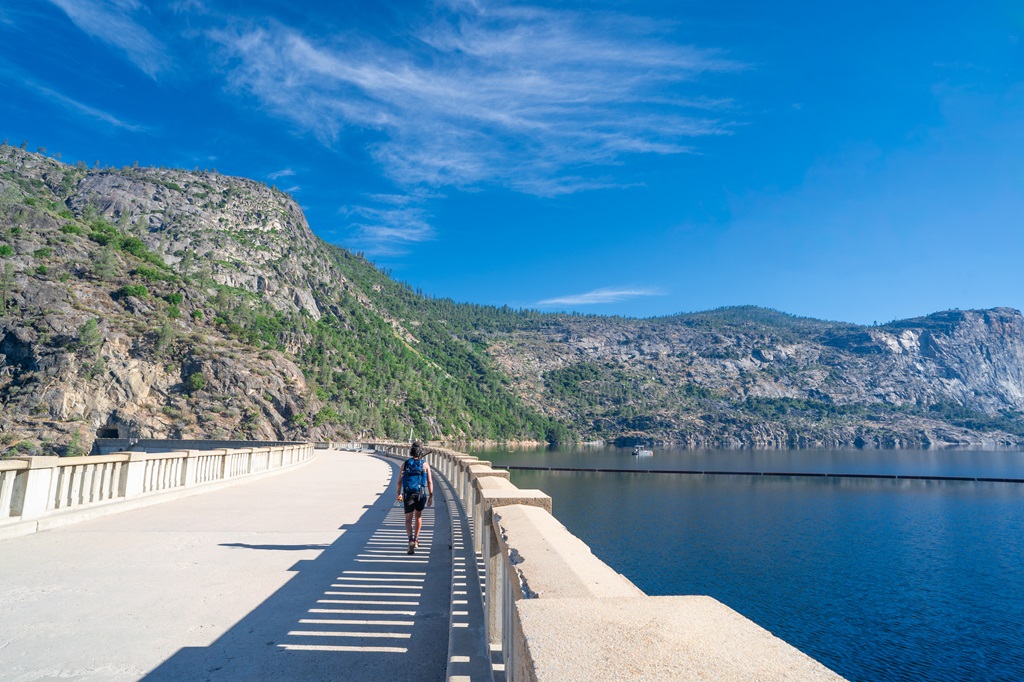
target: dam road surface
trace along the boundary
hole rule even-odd
[[[427,509],[420,551],[408,556],[402,509],[394,504],[395,463],[369,454],[319,450],[312,461],[277,474],[222,489],[0,542],[0,678],[12,682],[48,680],[443,680],[447,655],[451,576],[449,516],[440,495],[438,511]]]

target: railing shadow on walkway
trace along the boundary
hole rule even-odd
[[[443,505],[436,515],[431,507],[424,512],[421,544],[415,555],[408,555],[403,513],[391,493],[397,464],[381,457],[392,466],[392,482],[356,523],[341,527],[346,531],[331,545],[252,545],[244,543],[221,543],[243,551],[324,549],[316,559],[300,561],[294,565],[295,576],[209,646],[182,648],[142,679],[152,682],[191,680],[370,680],[416,678],[426,680],[443,679],[447,660],[451,565],[449,520]],[[238,581],[244,585],[246,575],[238,575]],[[428,557],[434,561],[428,572]]]

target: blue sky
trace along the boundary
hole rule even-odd
[[[1024,5],[1008,2],[747,2],[675,0],[521,3],[480,0],[341,2],[189,0],[148,4],[139,0],[6,0],[0,11],[0,135],[72,161],[209,168],[265,181],[293,194],[321,238],[362,253],[425,293],[488,304],[646,317],[750,303],[811,316],[870,324],[952,308],[1024,307]]]

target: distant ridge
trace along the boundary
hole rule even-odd
[[[835,325],[858,326],[851,323],[839,322],[795,315],[774,309],[755,306],[745,305],[741,306],[728,306],[702,311],[677,314],[659,318],[667,321],[696,322],[704,321],[711,323],[734,325],[755,325],[783,329],[808,329],[817,328],[823,325]]]

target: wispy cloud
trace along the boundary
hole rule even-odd
[[[60,8],[78,28],[89,35],[124,51],[130,61],[143,72],[155,79],[159,73],[171,69],[172,61],[164,44],[156,38],[133,17],[146,8],[137,0],[48,0]]]
[[[29,77],[10,65],[0,62],[0,66],[3,66],[8,75],[16,76],[18,85],[33,91],[48,101],[55,103],[74,113],[82,115],[102,122],[114,127],[133,132],[146,132],[148,128],[122,120],[106,111],[87,105]]]
[[[435,231],[430,223],[428,211],[421,205],[422,198],[400,195],[376,195],[376,202],[371,206],[344,206],[340,212],[348,221],[348,228],[353,234],[352,244],[372,255],[401,255],[407,252],[408,246],[415,243],[431,240],[435,237]]]
[[[661,290],[648,288],[599,288],[586,293],[562,296],[540,301],[534,304],[539,307],[589,305],[619,302],[639,297],[664,295]]]
[[[267,177],[272,180],[276,180],[283,177],[287,177],[294,176],[297,172],[290,168],[286,168],[268,174]]]
[[[648,21],[620,15],[600,15],[482,1],[448,3],[438,8],[434,19],[404,39],[387,44],[358,36],[314,36],[275,22],[240,23],[207,33],[221,51],[231,88],[252,96],[266,109],[331,144],[346,130],[372,134],[371,152],[386,174],[404,188],[499,185],[530,194],[548,196],[617,185],[614,179],[595,181],[581,170],[596,166],[612,167],[631,154],[681,154],[693,152],[695,138],[730,133],[729,101],[685,92],[706,74],[736,71],[744,67],[713,50],[677,44]]]

